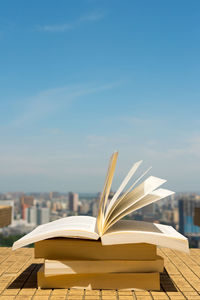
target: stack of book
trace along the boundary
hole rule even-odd
[[[35,258],[45,258],[45,261],[38,273],[38,286],[42,288],[73,288],[96,289],[132,289],[130,288],[160,290],[160,278],[159,273],[163,272],[164,264],[163,258],[156,254],[156,246],[151,244],[143,243],[102,246],[101,241],[94,241],[79,239],[55,238],[41,241],[35,243]]]
[[[142,161],[135,163],[126,176],[111,200],[108,200],[115,169],[118,154],[116,151],[111,158],[105,182],[99,204],[99,210],[97,218],[88,216],[72,216],[64,218],[45,224],[41,225],[13,244],[13,250],[35,242],[35,258],[45,258],[45,264],[38,273],[38,286],[45,288],[63,288],[75,287],[99,289],[127,289],[131,288],[148,289],[152,289],[156,290],[160,288],[159,277],[159,272],[163,272],[163,259],[156,255],[156,247],[167,247],[177,250],[187,252],[189,251],[187,239],[170,226],[133,220],[121,220],[127,215],[143,207],[173,194],[170,190],[159,188],[166,180],[151,176],[139,183],[149,170],[149,169],[141,175],[124,191],[128,183],[138,168]]]

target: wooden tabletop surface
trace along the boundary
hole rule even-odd
[[[190,249],[190,255],[168,249],[158,250],[158,254],[164,257],[165,263],[165,272],[161,274],[161,291],[139,291],[101,290],[103,291],[95,290],[91,291],[70,289],[47,289],[43,290],[37,288],[37,284],[36,275],[38,270],[43,262],[41,259],[34,259],[33,249],[29,248],[25,248],[19,249],[13,252],[10,248],[0,247],[0,300],[11,300],[15,299],[19,300],[68,300],[72,299],[93,300],[101,299],[114,300],[128,300],[132,299],[145,300],[150,300],[155,299],[159,300],[170,299],[175,300],[188,299],[195,300],[200,299],[200,249]]]

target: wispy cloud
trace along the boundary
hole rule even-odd
[[[61,32],[65,32],[73,28],[73,25],[71,24],[56,24],[52,25],[47,25],[41,26],[37,26],[37,30],[40,31],[52,33]]]
[[[117,87],[122,83],[116,81],[115,83],[111,83],[99,85],[91,85],[87,84],[83,85],[75,85],[59,87],[42,91],[35,95],[26,99],[26,105],[25,103],[21,110],[21,114],[10,124],[13,127],[18,127],[35,122],[39,120],[52,115],[63,109],[67,109],[69,105],[75,101],[87,95],[100,93],[107,90],[111,90]]]
[[[102,11],[101,13],[99,12],[97,13],[91,13],[87,15],[83,16],[79,19],[79,22],[90,22],[97,21],[105,17],[105,12],[103,13]]]
[[[52,33],[61,33],[66,32],[80,26],[83,23],[91,22],[95,22],[105,17],[105,13],[103,12],[95,12],[79,17],[78,19],[71,22],[68,22],[60,24],[55,24],[49,25],[51,24],[41,26],[41,25],[36,27],[37,32],[38,31]]]

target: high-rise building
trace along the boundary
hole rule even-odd
[[[20,197],[21,214],[22,219],[24,219],[25,221],[26,217],[26,212],[25,214],[26,208],[27,208],[31,206],[33,206],[34,202],[34,198],[33,196],[29,196],[25,195]]]
[[[75,212],[79,211],[78,210],[79,196],[77,193],[75,193],[69,192],[68,196],[69,202],[69,210]]]
[[[196,235],[194,234],[200,235],[200,229],[198,226],[194,225],[194,217],[195,207],[200,207],[200,201],[197,200],[181,199],[179,201],[179,232],[185,235],[191,234]]]
[[[44,224],[49,222],[50,218],[50,211],[48,207],[40,207],[38,208],[37,209],[37,225],[39,225]]]
[[[60,197],[60,193],[58,192],[53,191],[49,193],[49,197],[52,201],[52,199],[56,199]]]
[[[50,218],[50,211],[48,207],[39,207],[38,205],[36,206],[27,207],[25,211],[26,219],[27,223],[31,223],[33,225],[39,225],[44,224],[49,222]]]
[[[30,206],[32,207],[27,207],[26,210],[26,219],[27,223],[32,223],[30,224],[36,225],[37,223],[37,207],[35,206]]]
[[[151,217],[155,215],[155,207],[154,203],[150,203],[152,204],[147,205],[142,208],[141,209],[142,214],[144,217],[147,216],[151,216]]]
[[[80,202],[82,203],[79,203],[79,208],[78,206],[79,211],[79,214],[84,215],[88,215],[88,214],[90,210],[90,204],[86,199]]]
[[[92,207],[92,216],[97,217],[98,213],[99,199],[97,198],[93,200]]]
[[[195,213],[195,209],[196,207],[200,207],[200,200],[193,199],[187,198],[183,198],[179,200],[179,232],[185,235],[190,239],[188,240],[192,240],[198,245],[200,242],[200,227],[194,224],[195,219],[194,217]]]

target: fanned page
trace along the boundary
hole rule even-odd
[[[108,206],[106,211],[105,218],[107,217],[109,213],[114,207],[118,199],[118,198],[124,189],[125,187],[128,183],[140,165],[141,165],[142,161],[142,160],[134,164],[122,182],[120,186],[114,195]]]
[[[138,161],[140,162],[135,163],[132,168],[127,175],[123,181],[121,185],[117,191],[114,195],[105,213],[104,224],[106,224],[115,208],[119,205],[119,203],[123,201],[123,200],[129,193],[140,180],[150,171],[151,167],[148,169],[138,178],[134,182],[126,191],[123,195],[119,197],[120,194],[128,183],[131,178],[134,174],[137,169],[142,162],[143,161]],[[133,171],[134,169],[134,173]]]
[[[157,201],[170,196],[174,194],[174,192],[169,190],[163,189],[158,189],[148,194],[138,201],[134,203],[127,209],[126,209],[123,211],[113,219],[106,225],[105,224],[104,232],[118,221],[127,215],[139,209]]]
[[[97,220],[97,225],[99,234],[101,234],[103,230],[103,222],[105,211],[106,206],[112,183],[113,178],[117,160],[118,154],[118,152],[114,152],[111,157],[109,165],[105,182],[102,193],[101,194],[99,206],[99,210]]]
[[[34,243],[45,239],[57,237],[68,237],[97,240],[99,237],[97,230],[96,218],[88,216],[73,216],[64,218],[45,224],[39,226],[31,232],[14,243],[12,249],[14,250],[32,243]]]
[[[126,211],[134,204],[138,202],[165,182],[166,182],[166,180],[151,176],[148,178],[138,186],[127,194],[119,203],[114,209],[109,217],[105,222],[104,225],[104,229],[103,234],[106,230],[120,219],[127,214]],[[118,216],[122,215],[121,216],[121,217]]]
[[[176,231],[173,227],[165,225],[150,223],[141,221],[127,220],[120,220],[105,233],[101,238],[103,245],[126,244],[131,243],[147,243],[154,244],[161,247],[166,247],[188,253],[189,252],[188,241],[185,237]]]

